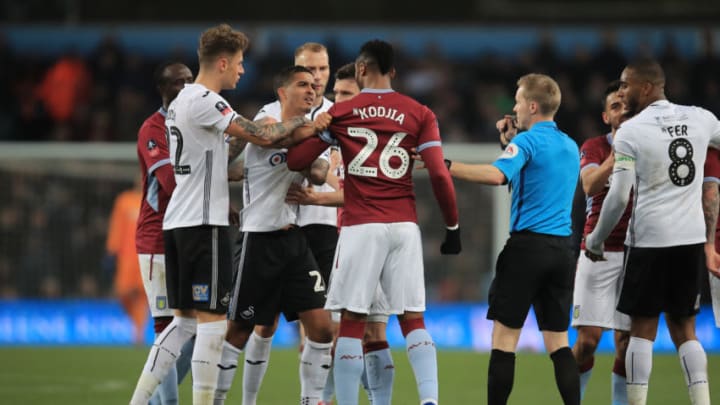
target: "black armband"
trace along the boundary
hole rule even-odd
[[[449,159],[444,159],[444,163],[447,169],[449,170],[452,164],[452,161]]]

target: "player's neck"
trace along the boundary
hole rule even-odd
[[[391,81],[389,77],[380,75],[376,76],[368,76],[364,84],[365,84],[363,88],[368,89],[376,89],[381,90],[388,89],[392,89]]]
[[[322,105],[324,101],[324,99],[323,95],[317,95],[316,93],[316,97],[315,100],[313,104],[313,109]]]
[[[296,117],[303,116],[304,116],[310,112],[308,111],[304,111],[296,109],[290,109],[282,108],[282,104],[281,106],[281,119],[282,121],[286,121]]]
[[[667,99],[664,94],[659,94],[661,95],[650,96],[646,101],[642,107],[642,108],[637,109],[640,111],[644,110],[646,108],[650,105],[658,101],[663,100],[667,100]]]
[[[212,91],[219,94],[222,89],[221,77],[214,75],[201,71],[198,75],[195,81],[196,84],[200,84]]]

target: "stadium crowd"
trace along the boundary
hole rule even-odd
[[[14,51],[0,33],[0,140],[25,141],[134,141],[139,127],[149,111],[155,109],[158,102],[152,83],[152,70],[163,59],[180,59],[197,72],[195,57],[182,57],[172,53],[158,54],[156,58],[146,58],[126,47],[112,36],[105,37],[91,53],[83,55],[70,49],[60,57],[44,56],[40,51],[26,52]],[[593,50],[578,46],[567,58],[551,36],[544,36],[537,47],[521,54],[519,58],[492,53],[479,54],[471,60],[450,59],[436,44],[428,43],[420,56],[399,49],[397,88],[424,103],[436,112],[445,142],[496,142],[494,118],[511,110],[513,103],[512,88],[517,77],[527,71],[545,72],[556,78],[564,95],[557,120],[578,143],[605,130],[597,116],[600,107],[598,103],[607,82],[618,77],[620,67],[629,59],[612,32],[603,34],[602,45]],[[635,56],[652,53],[663,65],[671,78],[683,79],[668,81],[668,94],[680,103],[699,105],[720,114],[720,81],[716,74],[720,66],[720,58],[711,30],[701,34],[701,45],[692,58],[681,52],[672,37],[667,37],[661,50],[637,49]],[[249,50],[249,75],[255,79],[240,83],[242,90],[223,93],[240,113],[252,116],[258,107],[271,100],[273,92],[270,76],[260,72],[274,72],[287,64],[287,46],[278,45],[261,55],[255,55]],[[328,42],[329,56],[336,67],[353,59],[351,52]]]

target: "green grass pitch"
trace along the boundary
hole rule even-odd
[[[0,404],[49,404],[53,405],[78,404],[127,404],[148,352],[148,348],[132,348],[100,347],[92,348],[0,348]],[[440,385],[440,398],[442,404],[485,404],[488,354],[440,350],[439,355]],[[561,400],[556,390],[551,362],[545,354],[520,353],[517,358],[515,382],[509,404],[560,404]],[[274,350],[258,403],[265,405],[297,404],[299,399],[298,354],[293,350]],[[676,355],[655,355],[653,365],[648,404],[690,404]],[[595,368],[583,404],[610,404],[610,373],[613,358],[607,354],[597,357]],[[414,405],[418,403],[414,380],[404,351],[395,351],[396,374],[394,388],[393,405]],[[709,355],[708,363],[713,402],[720,402],[720,355]],[[226,404],[241,404],[241,376],[239,372]],[[191,404],[191,384],[188,378],[181,386],[181,403]],[[368,404],[361,389],[361,404]]]

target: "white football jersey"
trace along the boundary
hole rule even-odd
[[[298,213],[297,223],[300,227],[312,224],[320,224],[333,226],[337,226],[337,207],[327,207],[315,205],[300,205]],[[314,108],[307,117],[312,120],[319,113],[328,111],[333,104],[333,102],[324,97],[320,106]],[[315,191],[320,192],[331,192],[336,190],[328,184],[325,183],[319,186],[313,186]],[[330,160],[330,147],[319,157],[328,161]],[[306,178],[303,185],[308,187],[309,183]]]
[[[169,107],[165,123],[169,139],[169,151],[175,175],[176,187],[170,199],[163,221],[163,229],[170,229],[203,225],[228,226],[229,194],[227,174],[228,160],[228,145],[225,141],[225,131],[236,114],[223,97],[200,84],[188,84],[181,91]]]
[[[720,124],[713,114],[703,108],[673,104],[666,100],[660,100],[651,104],[637,115],[622,124],[615,137],[614,148],[617,153],[633,157],[635,161],[636,179],[632,214],[625,243],[630,246],[641,247],[663,247],[705,243],[705,224],[701,201],[704,163],[708,146],[720,147]]]
[[[298,214],[300,210],[297,204],[289,204],[285,202],[288,189],[291,183],[302,184],[304,177],[299,173],[288,170],[286,162],[287,158],[287,148],[278,149],[266,148],[248,143],[245,150],[245,156],[244,167],[245,171],[242,218],[242,224],[241,228],[243,232],[265,232],[277,230],[289,224],[298,224]],[[268,116],[281,122],[281,107],[278,100],[262,107],[253,120],[258,120]],[[328,99],[323,99],[323,104],[307,115],[311,120],[318,111],[326,111],[332,103]],[[337,225],[336,208],[331,208],[333,217],[331,225]]]

